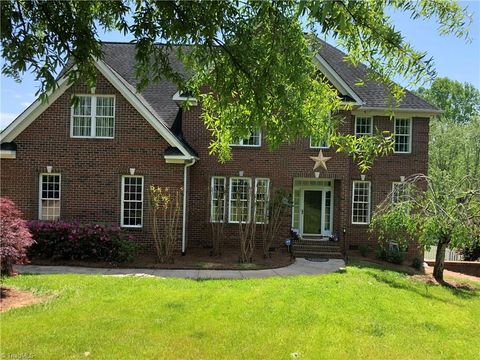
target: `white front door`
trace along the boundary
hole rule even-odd
[[[300,222],[301,234],[307,236],[327,236],[332,234],[332,189],[315,189],[310,188],[301,190]]]
[[[310,236],[314,238],[320,238],[326,236],[332,235],[333,223],[333,207],[334,179],[302,178],[295,178],[293,182],[293,198],[292,221],[292,228],[297,230],[303,236]]]

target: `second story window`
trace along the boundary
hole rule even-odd
[[[81,95],[77,97],[79,101],[72,106],[71,117],[71,137],[88,138],[114,138],[115,108],[115,97],[110,95]]]
[[[327,149],[330,147],[327,141],[322,139],[315,139],[315,138],[311,136],[310,139],[310,148],[315,149]]]
[[[257,131],[252,132],[250,136],[247,138],[238,140],[231,144],[231,145],[235,146],[256,147],[260,147],[261,145],[261,131],[259,130],[255,130]]]
[[[395,145],[394,149],[395,153],[410,153],[411,151],[412,124],[412,120],[409,118],[395,118],[394,129],[394,133]]]
[[[355,135],[358,136],[372,135],[373,133],[373,121],[372,117],[356,117],[355,120]]]

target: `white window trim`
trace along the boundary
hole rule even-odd
[[[373,117],[371,116],[355,116],[354,128],[354,132],[355,136],[373,135]],[[369,133],[357,133],[357,119],[359,118],[366,119],[370,119],[371,126],[370,129],[371,129]]]
[[[59,173],[40,173],[39,175],[39,179],[38,208],[38,219],[44,221],[49,221],[47,220],[43,220],[42,217],[42,208],[43,210],[42,203],[42,194],[43,176],[46,175],[55,176],[59,176],[59,196],[58,200],[60,201],[60,206],[59,219],[61,215],[62,206],[61,208],[61,199],[62,195],[61,191],[62,185],[62,181],[61,174]],[[55,199],[51,199],[49,200],[53,200]]]
[[[266,198],[265,203],[266,201],[266,211],[268,211],[268,208],[270,200],[270,179],[268,178],[262,178],[258,177],[260,178],[255,178],[254,200],[254,214],[253,218],[255,219],[256,224],[263,224],[266,222],[262,222],[256,221],[257,203],[257,198],[258,182],[261,181],[266,181],[267,183]]]
[[[371,214],[371,182],[369,181],[364,181],[354,180],[352,184],[351,205],[351,210],[352,208],[351,215],[351,221],[353,225],[366,225],[370,224]],[[367,222],[355,222],[353,221],[354,215],[354,195],[355,185],[358,183],[364,183],[368,184],[368,191],[369,191],[367,212]]]
[[[396,123],[397,119],[406,120],[410,121],[409,122],[408,145],[408,151],[395,151],[394,149],[394,153],[399,154],[410,154],[412,149],[412,134],[413,122],[411,117],[395,117],[394,120],[394,141],[397,134],[396,133]],[[407,134],[398,134],[401,136],[405,136]]]
[[[227,194],[226,192],[227,182],[226,177],[220,176],[212,176],[211,181],[211,186],[210,207],[210,222],[213,223],[225,223],[226,207]],[[213,208],[214,210],[213,203],[214,187],[214,183],[215,179],[222,179],[224,183],[225,191],[223,202],[223,221],[214,221],[214,217]]]
[[[237,224],[241,222],[239,221],[235,221],[231,220],[232,212],[231,202],[232,196],[232,184],[233,180],[246,180],[248,183],[249,188],[248,201],[248,212],[247,219],[246,223],[249,223],[251,219],[251,195],[252,179],[248,177],[230,177],[229,180],[229,189],[228,210],[228,223],[232,223]]]
[[[233,143],[229,145],[232,147],[251,147],[256,148],[261,147],[262,143],[262,134],[261,130],[258,130],[258,135],[259,141],[258,145],[244,144],[243,145],[244,140],[248,140],[246,139],[240,139],[239,143]]]
[[[193,106],[197,106],[198,104],[198,102],[196,98],[191,96],[183,96],[181,92],[179,91],[178,91],[173,95],[172,100],[179,104],[186,102],[190,102],[188,103]]]
[[[138,175],[122,175],[121,182],[121,202],[120,223],[121,227],[128,228],[142,228],[144,223],[144,193],[145,181],[144,176]],[[141,220],[141,224],[139,225],[125,225],[124,222],[124,198],[125,178],[142,178],[142,199]]]
[[[71,106],[70,125],[70,138],[84,138],[89,139],[87,138],[100,139],[114,139],[115,135],[116,111],[115,113],[116,105],[116,99],[115,95],[107,94],[76,94],[73,96],[82,96],[86,97],[87,96],[91,97],[91,125],[90,136],[79,136],[73,135],[73,131],[74,105]],[[113,98],[113,136],[111,137],[100,136],[96,136],[96,105],[97,97],[106,97]]]
[[[330,144],[329,146],[328,141],[326,146],[318,146],[312,145],[312,136],[310,136],[309,148],[312,149],[330,149]]]
[[[400,202],[395,202],[395,186],[398,185],[402,186],[406,186],[408,184],[405,182],[392,182],[392,203],[394,203],[395,204]],[[407,192],[408,194],[408,189]]]

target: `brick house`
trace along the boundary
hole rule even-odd
[[[344,118],[340,130],[360,136],[371,134],[375,128],[390,131],[395,137],[395,153],[377,160],[371,170],[362,177],[355,163],[343,153],[337,153],[326,144],[303,138],[292,144],[286,144],[272,152],[268,150],[260,131],[232,146],[233,159],[223,165],[207,152],[210,136],[200,119],[201,105],[184,110],[179,106],[184,99],[171,82],[165,81],[148,87],[139,94],[135,89],[133,45],[124,43],[104,43],[104,60],[97,61],[98,77],[96,87],[91,90],[80,84],[69,85],[65,77],[60,77],[57,89],[51,94],[47,104],[36,101],[1,133],[1,195],[10,197],[29,219],[117,223],[134,234],[145,251],[153,251],[148,208],[148,187],[152,184],[184,189],[181,229],[178,238],[178,250],[184,253],[190,248],[210,246],[211,219],[225,221],[225,246],[238,247],[238,217],[253,218],[275,188],[283,188],[292,193],[294,205],[283,220],[276,247],[281,246],[291,227],[299,230],[308,245],[326,245],[328,236],[337,235],[336,251],[355,249],[361,244],[376,245],[367,232],[372,211],[394,188],[401,187],[403,178],[416,173],[427,173],[429,119],[439,113],[437,109],[408,91],[392,119],[388,117],[387,90],[382,84],[368,82],[360,88],[354,84],[365,76],[366,68],[362,65],[355,68],[345,63],[341,51],[325,43],[316,59],[319,68],[339,92],[345,102],[351,103],[352,110],[339,112]],[[317,156],[320,150],[329,158],[326,170],[321,167],[314,171],[311,156]],[[73,95],[79,96],[80,102],[72,107],[70,100]],[[182,66],[172,57],[173,66]]]

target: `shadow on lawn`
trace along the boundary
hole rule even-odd
[[[393,274],[394,273],[411,276],[421,274],[421,273],[413,269],[405,270],[393,269],[383,265],[373,263],[356,261],[348,265],[361,269],[365,269],[367,274],[379,282],[386,284],[392,288],[405,290],[413,292],[423,297],[451,304],[451,300],[444,299],[433,294],[429,290],[440,285],[437,284],[423,283],[424,286],[418,286],[422,283],[413,279],[405,277],[399,277]],[[479,293],[478,289],[455,288],[447,286],[442,287],[455,296],[464,299],[469,299],[478,297]],[[380,273],[371,270],[373,269],[382,271]]]

